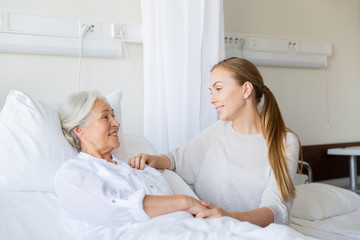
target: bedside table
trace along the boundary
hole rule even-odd
[[[337,148],[332,148],[327,150],[328,155],[340,155],[349,156],[350,164],[350,178],[351,190],[355,192],[360,193],[360,189],[357,188],[357,156],[360,156],[360,146],[353,146],[355,147]]]

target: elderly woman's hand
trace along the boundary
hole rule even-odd
[[[200,201],[194,198],[189,196],[185,196],[188,202],[187,205],[188,205],[187,210],[190,213],[195,216],[201,212],[202,212],[208,209],[206,206],[202,205]]]

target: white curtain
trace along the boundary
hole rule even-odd
[[[203,130],[218,119],[215,109],[210,103],[209,79],[211,67],[219,61],[223,59],[225,54],[224,37],[223,0],[142,0],[144,67],[144,134],[154,146],[159,153],[163,153],[183,145],[196,136]]]

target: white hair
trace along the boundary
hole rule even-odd
[[[71,95],[67,97],[60,107],[59,112],[60,119],[62,127],[63,133],[69,143],[79,151],[81,147],[79,139],[73,131],[73,128],[77,126],[85,127],[87,124],[88,117],[97,99],[103,99],[103,98],[98,91],[81,91],[83,92],[78,92]]]

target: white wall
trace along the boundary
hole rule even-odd
[[[359,141],[360,141],[360,34],[360,0],[303,0],[299,1],[289,0],[224,0],[225,24],[225,32],[232,32],[299,39],[327,41],[333,45],[333,56],[328,59],[328,69],[305,69],[291,68],[259,67],[265,82],[274,93],[277,99],[287,126],[298,133],[304,145]],[[326,90],[325,79],[326,75],[328,82],[329,109],[330,129],[327,123],[326,98]]]
[[[310,69],[261,67],[260,70],[267,84],[276,95],[287,125],[300,135],[303,145],[341,142],[360,141],[360,93],[360,0],[303,0],[299,1],[289,0],[224,0],[225,22],[225,31],[281,37],[290,37],[299,39],[322,40],[332,43],[333,53],[326,70]],[[78,57],[11,54],[0,53],[0,107],[4,104],[7,93],[12,89],[19,89],[46,101],[61,102],[67,95],[76,90]],[[143,134],[143,95],[142,44],[128,44],[128,52],[131,64],[124,57],[116,59],[83,58],[82,77],[86,84],[86,89],[99,89],[104,95],[116,89],[122,89],[124,93],[123,102],[123,116],[125,131],[131,134]],[[141,23],[141,13],[140,0],[105,0],[101,1],[87,0],[63,0],[59,1],[39,0],[0,0],[0,8],[4,10],[55,16],[74,17],[133,23]],[[325,75],[328,79],[330,120],[331,128],[327,126]]]
[[[8,92],[12,89],[19,89],[39,99],[50,102],[59,103],[63,101],[66,96],[77,90],[78,66],[78,57],[20,54],[10,54],[0,53],[0,108],[4,104]],[[104,95],[120,88],[123,92],[123,124],[126,134],[143,134],[143,73],[142,44],[128,43],[127,48],[129,61],[123,56],[115,59],[107,58],[83,57],[82,62],[82,90],[97,89]],[[59,1],[39,0],[0,0],[0,10],[52,16],[71,17],[101,21],[136,23],[141,23],[141,15],[140,0],[104,0],[100,1],[88,0],[63,0]]]

